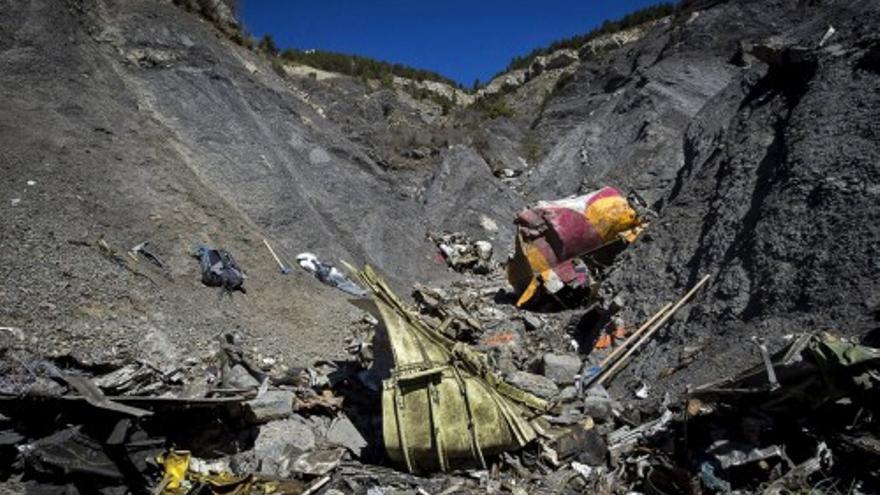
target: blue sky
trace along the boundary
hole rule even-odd
[[[270,33],[280,48],[319,49],[357,54],[435,71],[469,86],[477,78],[485,82],[493,75],[504,68],[513,56],[523,54],[557,39],[587,32],[607,19],[615,19],[641,7],[658,3],[658,0],[617,0],[613,1],[543,0],[539,1],[511,0],[448,0],[432,1],[402,0],[240,0],[240,13],[247,30],[257,37]]]

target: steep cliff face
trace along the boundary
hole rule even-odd
[[[7,279],[19,281],[0,290],[3,324],[28,329],[48,351],[73,352],[83,359],[113,359],[137,351],[140,336],[155,331],[186,349],[198,349],[221,332],[234,331],[280,343],[271,351],[293,357],[339,356],[351,322],[360,314],[346,303],[344,294],[326,288],[299,270],[287,277],[273,274],[273,261],[260,243],[265,236],[290,257],[309,250],[328,261],[372,262],[402,283],[448,277],[445,267],[437,264],[426,231],[442,228],[458,229],[465,222],[479,229],[479,214],[490,214],[502,225],[517,206],[505,189],[492,185],[488,169],[473,152],[446,149],[436,157],[446,168],[394,173],[370,156],[370,147],[355,141],[358,119],[346,128],[342,115],[348,110],[363,111],[359,121],[382,120],[382,105],[359,94],[340,99],[339,109],[321,104],[342,93],[327,90],[319,96],[279,76],[265,59],[231,42],[207,21],[170,3],[152,1],[93,1],[0,3],[0,90],[3,94],[0,141],[3,150],[0,255]],[[227,302],[199,284],[197,265],[188,253],[201,241],[229,248],[249,272],[249,295]],[[170,279],[141,262],[142,277],[107,260],[93,244],[101,238],[120,253],[147,239],[171,267]],[[408,110],[394,99],[395,112]],[[486,213],[483,200],[494,205]]]
[[[707,346],[704,356],[687,374],[672,377],[670,385],[681,386],[700,377],[739,368],[744,344],[751,336],[766,337],[774,349],[784,346],[784,336],[801,331],[830,330],[855,337],[877,329],[880,309],[877,256],[878,242],[878,172],[880,121],[874,110],[880,102],[880,79],[867,61],[877,40],[875,27],[880,21],[880,7],[868,2],[850,2],[827,9],[821,5],[791,8],[783,2],[761,16],[747,10],[760,4],[724,5],[712,10],[745,19],[793,19],[767,40],[744,36],[745,53],[728,41],[728,53],[718,52],[739,65],[728,83],[706,101],[687,122],[671,160],[640,168],[630,159],[631,177],[622,177],[613,172],[606,175],[639,189],[654,172],[658,179],[646,195],[660,211],[649,238],[628,253],[606,287],[608,294],[618,293],[627,300],[649,302],[653,308],[705,274],[713,274],[714,280],[703,301],[668,332],[667,337],[643,356],[637,375],[649,379],[678,360],[678,351],[684,344],[698,342]],[[831,24],[835,33],[819,46]],[[767,29],[751,31],[766,37]]]
[[[278,276],[260,241],[266,236],[288,254],[311,250],[324,259],[374,264],[403,288],[416,281],[438,283],[456,278],[434,260],[435,248],[424,238],[428,231],[459,230],[496,241],[500,260],[511,244],[513,214],[533,199],[551,199],[608,185],[638,193],[658,213],[643,239],[621,259],[603,290],[607,300],[618,294],[628,303],[624,315],[632,323],[705,273],[715,276],[703,302],[668,328],[668,337],[644,354],[638,375],[652,378],[675,358],[682,342],[710,342],[717,357],[671,379],[675,387],[713,367],[729,365],[723,351],[749,353],[741,345],[750,334],[766,335],[777,346],[785,333],[829,327],[857,335],[877,327],[878,102],[878,6],[867,0],[836,2],[738,1],[698,3],[681,14],[645,26],[612,43],[542,61],[542,67],[501,76],[493,87],[514,115],[489,119],[476,106],[447,109],[399,89],[345,77],[316,77],[275,68],[267,59],[239,46],[206,20],[173,4],[154,0],[105,0],[0,2],[0,145],[2,149],[0,263],[18,283],[0,288],[1,323],[28,329],[48,349],[100,360],[136,352],[140,336],[150,334],[194,350],[222,331],[237,331],[291,359],[338,356],[350,322],[359,317],[340,293],[324,287],[304,273]],[[225,303],[199,284],[195,262],[186,253],[198,241],[230,247],[250,272],[248,295]],[[102,238],[120,251],[148,239],[171,266],[170,278],[141,265],[142,277],[111,262],[89,243]],[[484,216],[500,226],[496,233],[484,230]],[[820,48],[819,44],[830,23],[837,30]]]
[[[609,185],[638,194],[657,214],[643,238],[618,261],[602,289],[606,305],[615,297],[626,306],[620,315],[632,325],[708,273],[714,281],[701,302],[671,325],[660,340],[640,356],[631,381],[619,380],[621,386],[636,386],[641,380],[676,389],[736,369],[756,351],[747,343],[752,335],[766,338],[774,349],[784,346],[785,336],[798,331],[829,329],[856,337],[878,328],[878,211],[878,136],[876,50],[880,8],[869,2],[772,2],[732,1],[695,3],[681,13],[652,24],[618,48],[581,53],[581,60],[522,82],[514,81],[502,95],[522,113],[482,125],[492,137],[487,156],[517,169],[512,156],[524,156],[522,142],[538,143],[540,160],[522,162],[511,185],[528,200],[571,195]],[[662,371],[676,366],[683,345],[703,346],[706,357],[682,373],[658,380]]]

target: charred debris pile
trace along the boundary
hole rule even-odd
[[[223,335],[210,353],[178,362],[141,360],[119,367],[44,356],[27,345],[20,329],[3,327],[0,361],[0,453],[3,478],[40,493],[264,494],[643,493],[874,493],[880,486],[880,448],[876,419],[880,381],[880,354],[872,341],[852,342],[829,333],[790,334],[788,347],[773,355],[759,338],[753,339],[755,361],[737,367],[741,372],[673,394],[656,391],[648,380],[627,396],[613,396],[605,387],[683,307],[700,304],[709,276],[671,298],[643,322],[628,325],[616,316],[615,302],[598,300],[598,284],[619,251],[651,229],[646,215],[611,187],[581,197],[540,203],[516,216],[516,252],[505,270],[490,261],[491,244],[448,233],[435,235],[438,260],[467,275],[448,287],[415,286],[412,305],[400,300],[371,267],[348,275],[311,255],[298,257],[298,264],[323,282],[345,291],[365,314],[350,339],[351,360],[314,362],[297,369],[255,355],[237,335]],[[240,268],[229,253],[204,247],[198,251],[204,284],[229,291],[243,289]],[[663,372],[674,374],[701,357],[697,348],[683,348],[678,366]],[[281,257],[266,243],[284,275],[290,271]],[[362,285],[372,294],[359,298]]]

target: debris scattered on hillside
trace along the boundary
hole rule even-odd
[[[159,256],[154,253],[148,249],[149,241],[145,241],[131,248],[131,253],[142,256],[154,264],[161,269],[165,269],[166,265]]]
[[[353,281],[349,277],[334,266],[330,264],[322,262],[313,253],[304,252],[296,256],[296,261],[299,266],[312,274],[324,284],[337,288],[347,293],[359,297],[363,297],[367,295],[366,291]]]
[[[420,307],[409,309],[368,269],[363,280],[373,290],[384,325],[370,315],[363,319],[374,342],[361,338],[349,349],[358,359],[339,363],[316,362],[304,367],[289,367],[255,356],[230,334],[219,341],[215,352],[174,365],[138,361],[84,368],[69,360],[38,356],[13,343],[0,352],[0,451],[8,463],[7,475],[60,488],[73,482],[80,491],[108,493],[118,486],[130,491],[169,494],[236,493],[575,493],[605,491],[611,493],[709,493],[734,491],[778,494],[844,485],[854,493],[869,493],[880,488],[880,452],[877,447],[876,395],[880,387],[880,351],[824,334],[793,335],[787,348],[768,356],[773,376],[759,354],[752,369],[696,388],[684,396],[653,403],[651,385],[643,381],[627,400],[618,400],[583,372],[599,352],[584,346],[587,358],[555,346],[546,328],[563,326],[557,315],[524,315],[511,304],[492,306],[498,290],[492,277],[446,289],[418,287]],[[660,326],[706,282],[700,282],[675,305],[667,305],[607,355],[600,368],[610,368]],[[453,302],[483,329],[475,351],[441,330],[451,319]],[[390,469],[388,456],[399,467],[418,472],[451,471],[426,478]]]
[[[768,343],[755,337],[759,364],[745,373],[692,389],[682,397],[665,396],[646,378],[628,384],[624,396],[615,396],[604,386],[709,280],[704,276],[674,304],[667,304],[631,333],[615,310],[616,303],[532,313],[519,309],[524,293],[510,291],[486,241],[473,242],[460,233],[434,237],[448,265],[467,274],[444,288],[417,284],[413,290],[414,308],[407,307],[369,267],[359,275],[375,298],[352,300],[366,312],[349,346],[353,360],[290,367],[251,352],[233,335],[224,335],[213,353],[179,363],[141,360],[86,366],[62,357],[46,358],[14,345],[0,348],[0,456],[8,460],[7,476],[63,489],[68,483],[88,492],[123,490],[155,494],[358,493],[709,493],[738,491],[777,494],[813,489],[823,483],[846,483],[853,493],[867,493],[880,487],[880,451],[877,447],[876,393],[880,388],[879,351],[825,335],[793,335],[789,348],[772,355]],[[587,286],[596,283],[604,263],[638,234],[639,222],[629,203],[608,187],[586,197],[540,204],[518,216],[518,254],[543,293],[559,298],[563,293],[546,289],[551,276],[535,270],[535,245],[543,245],[562,261],[550,269],[581,263]],[[232,290],[245,276],[229,253],[201,246],[198,252],[206,284]],[[296,262],[326,284],[358,296],[366,294],[358,284],[311,253],[301,253]],[[124,256],[104,242],[98,244],[110,259],[127,266],[140,255],[161,268],[165,264],[141,243]],[[699,358],[705,343],[695,342],[681,349],[678,367],[662,372],[668,375]],[[23,332],[10,329],[2,338],[23,340]],[[283,273],[286,264],[265,244]]]
[[[69,241],[72,245],[95,246],[103,256],[118,266],[123,268],[134,275],[148,280],[156,286],[156,282],[150,274],[142,270],[138,266],[138,258],[132,252],[128,252],[117,250],[110,246],[103,237],[93,244],[87,241]],[[168,273],[166,270],[166,277]]]
[[[880,388],[880,352],[826,335],[793,335],[789,348],[772,355],[768,343],[755,338],[758,365],[742,374],[692,389],[682,397],[665,396],[646,378],[627,385],[627,394],[615,397],[604,385],[709,281],[706,275],[676,302],[665,305],[631,333],[622,318],[595,305],[536,314],[519,309],[498,267],[490,265],[491,251],[458,235],[440,238],[466,272],[486,271],[443,287],[414,286],[412,308],[400,301],[370,268],[360,274],[361,280],[374,293],[374,300],[354,299],[366,312],[348,347],[352,360],[290,367],[253,353],[231,334],[219,340],[214,352],[182,362],[141,360],[86,366],[62,357],[45,358],[12,344],[0,350],[0,455],[9,460],[7,475],[62,489],[70,483],[87,492],[122,490],[163,494],[350,493],[708,493],[737,491],[779,494],[810,489],[832,480],[865,494],[880,487],[880,451],[877,446],[876,393]],[[366,293],[359,285],[309,252],[300,254],[296,262],[325,283],[357,296]],[[215,252],[211,283],[224,287],[223,267],[240,270],[230,254],[203,246],[200,260]],[[547,210],[540,240],[549,246],[568,213]],[[681,349],[679,368],[699,359],[704,343],[695,342]],[[609,193],[609,219],[632,211],[620,197]],[[131,260],[104,246],[109,257],[123,264]],[[8,331],[1,338],[23,341],[23,332]],[[144,243],[131,251],[149,259]]]
[[[440,233],[429,233],[428,238],[436,244],[439,250],[438,255],[446,262],[448,266],[459,272],[469,271],[476,274],[488,274],[492,269],[493,246],[489,241],[483,240],[473,241],[464,234],[459,232],[452,233],[444,232]]]
[[[667,305],[654,315],[633,334],[631,338],[626,341],[601,362],[599,366],[591,367],[588,373],[583,374],[584,385],[588,385],[595,379],[595,384],[602,385],[621,369],[625,366],[629,358],[657,332],[669,318],[694,296],[694,294],[708,282],[710,276],[706,275],[693,287],[674,305]],[[618,355],[625,349],[625,353]]]
[[[836,33],[836,29],[831,25],[829,25],[828,28],[818,43],[819,48],[823,47],[832,36]]]
[[[594,288],[595,277],[589,273],[597,268],[610,265],[614,255],[635,239],[639,232],[640,222],[635,211],[615,188],[607,187],[583,196],[553,201],[540,201],[535,207],[521,211],[515,221],[517,227],[516,250],[508,265],[508,280],[519,296],[517,306],[524,306],[538,299],[541,294],[548,294],[558,299],[557,293],[567,288],[571,291],[590,293]]]
[[[215,249],[205,245],[201,245],[196,248],[194,255],[200,261],[201,279],[203,284],[210,287],[222,287],[228,294],[237,291],[247,293],[243,285],[246,276],[243,270],[235,260],[230,252],[222,249]]]

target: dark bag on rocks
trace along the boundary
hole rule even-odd
[[[243,283],[245,278],[243,271],[229,252],[225,250],[219,250],[210,248],[206,246],[200,246],[197,251],[197,257],[199,258],[203,284],[212,287],[223,287],[227,292],[238,291],[246,293]]]

